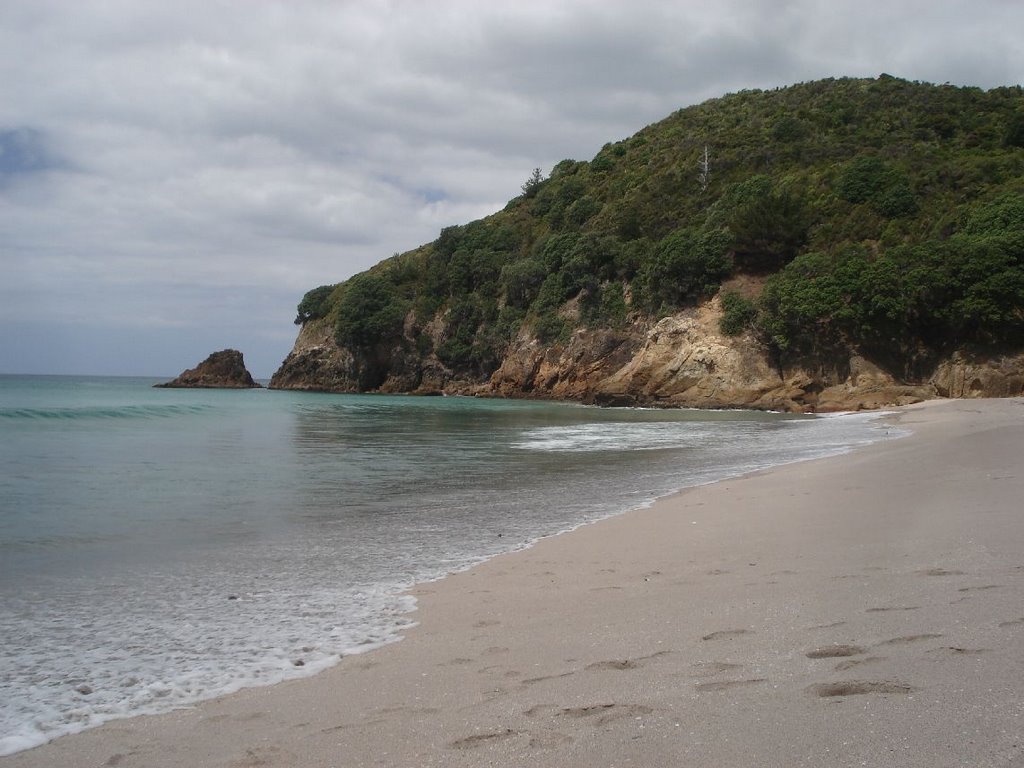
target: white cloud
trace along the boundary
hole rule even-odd
[[[679,108],[726,92],[831,76],[892,74],[912,79],[991,86],[1024,80],[1024,54],[1015,37],[1024,23],[1024,6],[1011,2],[856,2],[731,0],[715,4],[650,0],[531,0],[505,5],[472,0],[361,2],[298,0],[158,2],[154,0],[11,0],[0,7],[0,73],[6,89],[0,104],[0,135],[27,137],[44,161],[5,166],[0,155],[0,331],[19,328],[29,315],[76,326],[74,339],[109,361],[108,341],[135,324],[139,345],[148,344],[146,328],[162,328],[161,343],[191,357],[163,367],[171,373],[206,356],[210,339],[242,329],[259,350],[243,350],[268,373],[288,350],[294,306],[307,288],[345,278],[381,259],[434,238],[441,227],[477,218],[503,206],[536,165],[546,170],[563,158],[589,159],[605,142],[618,140]],[[44,344],[0,344],[0,371],[67,369]]]

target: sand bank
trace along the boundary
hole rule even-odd
[[[316,677],[227,696],[186,711],[120,721],[0,760],[2,768],[77,766],[532,766],[1024,766],[1024,401],[941,401],[902,409],[893,421],[914,430],[913,436],[876,445],[845,456],[799,464],[687,491],[652,507],[577,530],[417,590],[420,625],[399,643],[353,658]]]

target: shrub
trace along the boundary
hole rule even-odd
[[[993,201],[976,206],[967,218],[963,230],[967,234],[977,236],[1004,235],[1024,233],[1024,195],[1016,194],[1006,194]]]
[[[769,189],[751,196],[734,211],[729,221],[729,227],[733,235],[733,244],[737,254],[737,263],[747,268],[759,270],[776,269],[793,258],[806,243],[810,224],[809,210],[803,198],[787,190],[776,192]]]
[[[394,285],[384,278],[372,273],[363,273],[352,278],[345,284],[343,294],[338,303],[338,316],[335,335],[339,345],[349,347],[370,347],[401,332],[408,305],[398,294]]]
[[[907,175],[889,167],[881,158],[872,155],[858,157],[845,166],[836,182],[835,189],[838,196],[854,204],[871,202],[877,212],[890,218],[906,216],[917,212],[918,204]]]
[[[890,218],[898,218],[908,216],[917,212],[918,208],[918,202],[906,178],[899,177],[894,179],[886,188],[879,192],[874,201],[875,209],[883,215]]]
[[[576,226],[581,226],[601,210],[601,204],[589,196],[583,196],[574,202],[568,209],[566,213],[566,217],[570,223]]]
[[[527,308],[535,298],[547,274],[544,264],[535,258],[527,258],[505,264],[501,269],[500,284],[508,305],[520,308]]]
[[[726,291],[721,297],[723,315],[720,321],[720,331],[727,336],[737,336],[752,326],[757,313],[756,305],[753,301],[733,291]]]
[[[308,291],[297,306],[297,315],[294,321],[295,325],[302,325],[311,320],[323,317],[329,312],[330,306],[329,298],[336,286],[330,285],[323,285]]]
[[[1024,112],[1018,111],[1009,119],[1003,138],[1003,142],[1004,146],[1018,148],[1024,147]]]
[[[724,277],[728,275],[732,266],[729,247],[731,239],[726,230],[702,230],[683,228],[664,237],[655,247],[653,256],[641,267],[636,280],[643,306],[650,311],[673,308],[702,294],[712,293]]]
[[[835,184],[835,190],[838,196],[847,201],[855,204],[869,201],[885,187],[888,168],[883,160],[875,155],[859,157],[848,163],[842,170]]]
[[[624,326],[627,318],[627,307],[625,302],[624,287],[622,283],[616,280],[602,285],[599,289],[588,294],[583,305],[584,318],[589,325],[617,329]]]

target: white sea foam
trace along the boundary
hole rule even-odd
[[[525,432],[519,441],[512,443],[512,447],[523,450],[567,452],[572,451],[646,451],[670,448],[688,448],[702,445],[712,436],[711,431],[695,427],[694,423],[671,421],[633,424],[619,422],[587,424],[573,428],[557,427],[542,427]]]
[[[270,590],[217,596],[181,593],[181,583],[168,585],[174,592],[161,608],[147,585],[139,585],[137,600],[123,592],[114,605],[108,596],[120,590],[95,588],[78,596],[82,610],[71,610],[63,598],[53,606],[61,615],[48,614],[46,602],[36,601],[30,616],[4,616],[5,665],[16,671],[0,684],[0,697],[7,702],[0,718],[0,755],[10,754],[118,718],[166,711],[244,688],[312,675],[337,663],[341,657],[371,650],[398,639],[400,631],[414,625],[409,614],[414,606],[413,598],[398,594],[403,585],[396,584],[357,589],[307,591],[296,605],[280,605],[282,599],[296,600],[293,589],[288,597]],[[41,622],[50,642],[38,643]]]

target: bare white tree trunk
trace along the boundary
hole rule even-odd
[[[710,182],[711,170],[711,166],[709,150],[706,144],[699,164],[700,172],[698,176],[698,180],[700,184],[702,193],[706,192]]]

